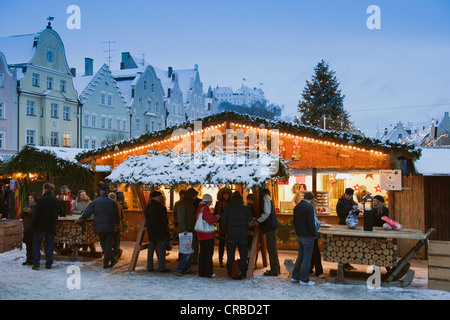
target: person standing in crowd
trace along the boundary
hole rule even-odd
[[[318,233],[319,227],[320,227],[318,219],[316,213],[316,209],[317,201],[315,198],[310,201],[310,203],[313,207],[314,211],[314,218],[317,235],[314,239],[314,243],[312,256],[311,261],[310,274],[312,274],[314,270],[314,272],[316,277],[323,278],[324,278],[323,271],[323,267],[321,261],[321,255],[319,247],[318,240],[320,236]]]
[[[291,191],[294,193],[294,197],[293,197],[292,201],[296,206],[300,201],[301,197],[300,195],[300,191],[307,191],[307,187],[306,184],[302,183],[295,183]]]
[[[223,228],[227,238],[226,244],[227,246],[227,267],[228,275],[231,276],[232,263],[234,262],[236,248],[238,249],[240,258],[240,267],[242,278],[245,278],[247,267],[248,229],[253,226],[253,217],[250,209],[246,206],[244,206],[243,198],[239,192],[235,191],[232,196],[230,205],[225,208],[221,219]]]
[[[184,189],[179,191],[179,200],[175,202],[173,209],[173,225],[176,229],[178,227],[177,212],[178,207],[179,203],[183,200],[186,190],[185,191]]]
[[[71,206],[74,200],[73,196],[71,195],[71,191],[67,185],[63,185],[60,190],[60,194],[55,197],[60,201],[60,205],[62,209],[63,213],[62,217],[63,216],[66,216],[71,214]]]
[[[296,231],[298,243],[298,256],[294,265],[291,281],[298,282],[302,285],[314,285],[315,283],[309,280],[312,252],[313,254],[314,239],[317,235],[314,214],[314,209],[310,202],[315,198],[312,192],[306,192],[303,199],[299,204],[295,206],[293,216],[293,223]]]
[[[346,219],[348,216],[351,210],[355,210],[357,215],[358,204],[353,200],[354,190],[351,188],[346,188],[345,191],[344,195],[338,200],[336,207],[336,211],[339,218],[339,225],[346,225]],[[354,270],[357,268],[355,268],[348,263],[344,263],[344,269],[349,270]]]
[[[192,247],[193,251],[191,257],[191,263],[193,264],[197,264],[199,252],[199,241],[197,237],[197,233],[195,231],[193,234],[193,240]],[[194,209],[194,213],[196,213],[202,200],[197,196],[196,196],[193,201]]]
[[[113,241],[113,253],[117,261],[121,256],[123,251],[120,247],[121,234],[122,230],[123,212],[123,208],[121,204],[117,202],[116,194],[114,192],[110,192],[107,197],[114,201],[115,201],[118,207],[119,215],[120,219],[118,231],[115,233]]]
[[[369,194],[370,196],[371,194],[371,193],[367,191],[367,187],[365,185],[361,185],[358,192],[354,193],[354,195],[356,198],[358,203],[363,203],[364,201],[364,197]]]
[[[226,187],[219,189],[217,196],[217,201],[214,210],[214,215],[222,216],[225,208],[229,205],[232,193],[230,189]],[[226,241],[226,235],[223,230],[221,221],[219,218],[219,230],[218,234],[219,242],[218,254],[219,258],[219,264],[222,268],[224,266],[223,261],[224,254]]]
[[[94,213],[94,223],[93,221],[94,233],[99,235],[100,244],[104,252],[103,265],[104,268],[112,267],[118,262],[113,253],[113,243],[114,237],[119,228],[120,219],[118,207],[116,202],[108,198],[107,194],[109,189],[105,184],[99,188],[100,197],[90,202],[80,218],[82,220],[86,220]]]
[[[385,202],[384,198],[380,195],[376,195],[374,198],[373,202],[374,206],[374,219],[373,226],[382,227],[385,222],[381,219],[383,215],[384,216],[389,217],[389,210],[385,203]]]
[[[280,273],[280,266],[278,256],[278,252],[276,246],[276,241],[278,225],[275,209],[272,199],[270,197],[270,191],[267,189],[263,189],[260,193],[260,217],[255,221],[261,226],[261,230],[266,236],[267,250],[269,255],[270,269],[264,273],[264,276],[278,276]]]
[[[32,214],[31,229],[34,233],[33,248],[33,270],[38,270],[40,266],[40,248],[43,240],[45,239],[46,251],[45,250],[46,260],[46,268],[51,269],[53,262],[54,240],[58,216],[63,215],[60,203],[52,194],[55,188],[54,184],[48,183],[43,184],[43,191],[42,196],[36,202],[36,204]]]
[[[91,201],[84,190],[79,190],[76,198],[72,203],[71,209],[72,213],[72,214],[81,215]]]
[[[110,185],[110,190],[116,194],[116,199],[119,204],[125,209],[128,209],[124,207],[125,205],[125,200],[123,191],[120,188],[119,184],[118,183],[114,183]]]
[[[5,185],[4,184],[0,182],[0,213],[1,217],[6,218],[10,218],[9,215],[8,211],[7,200],[5,199],[4,192]]]
[[[35,192],[31,192],[28,197],[28,204],[24,206],[19,216],[23,221],[23,242],[26,246],[26,261],[21,265],[33,265],[33,251],[32,244],[33,246],[34,233],[31,229],[31,224],[33,212],[36,202],[39,198],[39,195]]]
[[[177,211],[177,218],[179,226],[179,232],[182,233],[193,232],[195,224],[194,199],[199,193],[193,188],[189,188],[186,192],[184,197],[182,201],[178,204]],[[176,275],[181,276],[184,274],[188,274],[193,273],[190,269],[191,265],[191,254],[180,254],[180,260],[175,273]]]
[[[158,273],[166,273],[171,271],[166,268],[165,262],[166,244],[168,237],[169,237],[168,228],[169,223],[167,215],[167,209],[163,204],[162,193],[159,191],[153,191],[150,195],[151,200],[145,209],[144,214],[146,221],[145,223],[147,228],[148,234],[149,244],[147,256],[147,272],[153,272],[154,270],[153,258],[156,246],[158,249]]]
[[[200,244],[199,261],[199,276],[202,277],[213,278],[216,276],[213,272],[213,260],[214,248],[215,232],[209,233],[197,232],[198,240]],[[198,219],[199,214],[202,213],[202,219],[206,221],[208,224],[213,225],[219,220],[220,216],[213,216],[209,208],[213,202],[211,195],[207,194],[204,194],[196,212],[196,219]]]

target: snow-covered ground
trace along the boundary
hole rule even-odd
[[[0,254],[0,299],[5,300],[25,299],[30,300],[43,299],[86,300],[100,299],[129,300],[156,300],[160,299],[179,300],[306,300],[365,300],[374,299],[405,300],[450,300],[450,292],[427,289],[427,268],[426,261],[413,260],[412,268],[416,273],[415,279],[408,288],[390,287],[382,287],[378,289],[370,289],[365,285],[337,285],[328,283],[323,279],[311,278],[317,285],[308,287],[292,283],[283,264],[285,258],[296,259],[296,251],[279,251],[282,274],[278,277],[265,277],[261,274],[267,269],[257,269],[252,280],[239,281],[230,279],[225,276],[225,268],[219,267],[217,257],[217,247],[214,258],[214,271],[218,276],[212,279],[202,278],[195,275],[185,275],[178,278],[173,272],[166,274],[146,273],[146,251],[141,252],[135,272],[127,273],[134,242],[122,242],[124,253],[118,264],[112,269],[103,269],[101,259],[84,262],[71,262],[55,261],[52,269],[32,270],[30,266],[22,266],[25,256],[25,249],[12,251]],[[175,271],[177,252],[175,247],[167,258],[167,267]],[[329,268],[336,268],[336,264],[324,262],[325,275],[329,276]],[[80,271],[79,283],[80,289],[76,288],[76,270]],[[197,271],[197,266],[193,265],[193,270]]]

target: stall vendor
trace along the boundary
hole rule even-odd
[[[345,189],[345,193],[338,201],[336,207],[336,211],[339,218],[339,224],[341,225],[345,225],[346,223],[346,219],[352,209],[357,210],[358,209],[358,205],[353,199],[354,190],[351,188],[347,188]]]
[[[374,217],[373,226],[375,226],[382,227],[385,222],[380,218],[383,216],[389,217],[389,210],[385,203],[385,202],[384,198],[380,195],[376,195],[374,198]]]

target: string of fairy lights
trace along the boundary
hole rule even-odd
[[[249,130],[254,130],[255,132],[274,135],[290,138],[312,143],[338,148],[342,148],[346,150],[365,152],[380,156],[386,155],[383,152],[370,149],[338,143],[334,142],[311,138],[309,137],[296,135],[291,133],[281,132],[278,130],[256,127],[249,125],[232,122],[230,122],[231,129],[237,129],[237,128]],[[219,124],[210,126],[204,129],[193,131],[150,143],[145,144],[124,150],[114,152],[111,154],[102,156],[100,160],[106,160],[125,155],[129,155],[142,152],[160,147],[165,144],[183,139],[187,137],[208,132],[214,129],[218,129],[226,127],[226,122]]]

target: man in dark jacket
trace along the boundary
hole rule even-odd
[[[107,194],[108,192],[108,187],[104,185],[105,186],[100,187],[100,197],[89,203],[82,215],[79,219],[86,220],[94,213],[94,232],[99,235],[100,243],[104,252],[103,267],[106,268],[114,266],[117,262],[112,250],[113,248],[113,241],[115,234],[118,230],[120,222],[120,217],[117,203],[113,200],[108,198]]]
[[[38,270],[40,266],[40,248],[43,240],[45,237],[46,249],[46,268],[50,269],[53,262],[54,238],[56,231],[56,227],[58,216],[63,214],[59,201],[51,194],[55,188],[53,184],[49,183],[45,183],[43,187],[43,196],[37,200],[33,215],[31,222],[31,229],[34,233],[33,248],[33,270]]]
[[[230,204],[224,209],[223,214],[221,218],[223,231],[226,233],[227,261],[227,265],[228,275],[231,275],[231,268],[232,264],[235,259],[236,246],[239,252],[242,278],[243,276],[245,278],[247,267],[246,261],[247,255],[247,248],[248,242],[247,231],[253,224],[253,217],[249,208],[244,205],[243,198],[240,193],[237,191],[232,195]]]
[[[148,272],[154,272],[153,262],[153,258],[155,247],[156,245],[158,248],[158,258],[159,274],[171,271],[165,267],[165,262],[166,242],[169,236],[167,229],[169,223],[167,215],[167,209],[162,204],[162,193],[158,191],[153,191],[150,195],[151,201],[147,206],[144,213],[146,220],[146,225],[148,233],[149,244],[147,256],[147,268]]]
[[[291,281],[298,282],[303,285],[314,285],[314,282],[309,280],[310,268],[312,253],[313,253],[314,239],[317,235],[316,230],[314,214],[314,208],[311,204],[310,201],[314,199],[314,195],[310,192],[306,192],[302,201],[295,206],[293,216],[293,223],[296,231],[298,243],[298,256],[293,269]]]
[[[351,188],[347,188],[345,189],[345,193],[338,201],[336,207],[336,211],[339,218],[339,224],[341,225],[345,225],[346,223],[346,219],[352,209],[357,210],[358,206],[356,202],[353,199],[354,190]]]

